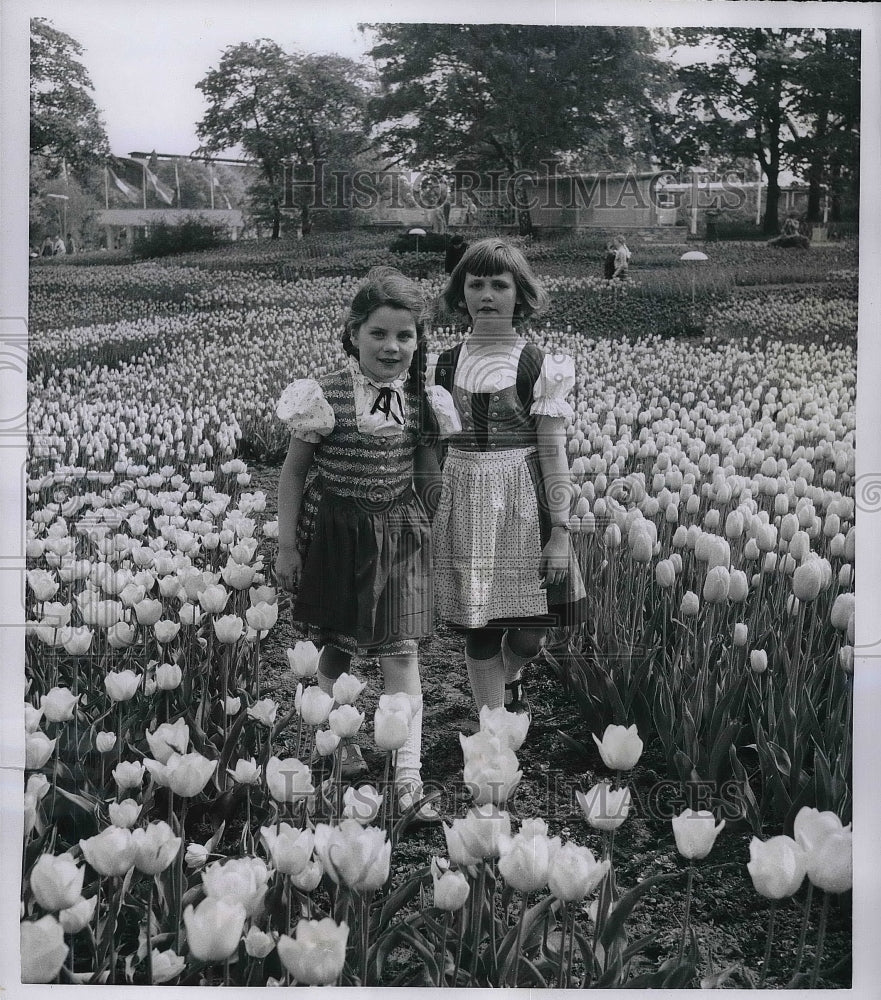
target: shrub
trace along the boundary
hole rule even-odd
[[[191,216],[174,225],[162,222],[151,226],[146,236],[136,237],[132,251],[135,258],[143,259],[160,257],[175,254],[212,249],[225,242],[223,228],[209,223],[197,216]]]

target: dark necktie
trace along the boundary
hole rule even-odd
[[[370,411],[371,415],[378,411],[391,418],[397,423],[402,425],[403,421],[392,409],[392,398],[394,397],[397,401],[399,410],[402,409],[401,401],[399,393],[387,386],[378,389],[378,395]]]

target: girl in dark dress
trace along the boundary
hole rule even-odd
[[[386,695],[403,692],[420,700],[406,744],[398,751],[395,780],[402,809],[421,799],[421,690],[416,640],[431,633],[433,625],[430,528],[423,502],[412,487],[415,470],[418,484],[428,484],[438,469],[433,449],[439,435],[459,428],[450,396],[440,387],[425,388],[424,305],[418,286],[392,267],[372,270],[352,302],[343,337],[348,365],[318,379],[299,379],[285,388],[275,412],[291,428],[291,441],[279,482],[279,551],[275,572],[282,587],[297,591],[293,615],[320,648],[318,683],[328,694],[358,651],[380,657]],[[353,778],[367,770],[357,744],[346,745],[343,776]],[[419,817],[437,821],[437,812],[424,804]]]

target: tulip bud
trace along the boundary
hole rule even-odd
[[[346,788],[343,798],[344,811],[343,818],[352,818],[364,825],[371,823],[379,813],[383,798],[372,785],[360,785],[362,786]]]
[[[407,715],[402,712],[391,712],[378,709],[374,717],[374,736],[377,747],[382,750],[393,751],[400,749],[406,741],[409,735],[410,721]]]
[[[69,950],[64,941],[64,929],[54,916],[47,915],[36,921],[21,921],[20,929],[21,983],[50,983],[58,974]]]
[[[607,725],[601,741],[596,735],[592,734],[593,739],[606,766],[613,770],[629,770],[633,768],[641,756],[643,749],[643,744],[635,724],[628,727],[613,725]]]
[[[266,958],[272,951],[275,947],[276,941],[272,933],[267,933],[260,930],[257,926],[252,924],[245,936],[244,943],[246,953],[252,958],[261,959]]]
[[[578,901],[596,890],[609,870],[611,864],[608,859],[598,863],[593,854],[588,848],[569,842],[563,845],[554,857],[548,880],[549,889],[554,896],[564,902]]]
[[[576,798],[589,825],[595,829],[606,830],[616,830],[628,816],[632,797],[628,788],[613,790],[607,782],[601,782],[594,786],[586,794],[576,790]]]
[[[238,946],[246,917],[245,909],[239,902],[210,897],[205,899],[195,908],[191,905],[186,908],[184,915],[188,943],[191,954],[200,961],[211,962],[225,961],[232,955]]]
[[[742,647],[746,645],[748,638],[748,626],[744,623],[735,623],[733,635],[733,644],[737,647]]]
[[[365,687],[365,683],[361,681],[356,677],[347,673],[341,673],[332,686],[333,697],[337,705],[352,705]]]
[[[320,756],[328,756],[335,751],[340,742],[340,737],[335,733],[329,730],[317,730],[315,734],[315,748]],[[389,747],[383,747],[385,750]],[[380,745],[378,741],[376,745]]]
[[[96,734],[95,741],[96,749],[102,754],[111,751],[115,746],[117,738],[116,734],[108,731],[101,731]]]
[[[718,835],[725,826],[724,819],[717,826],[712,813],[704,810],[698,811],[687,809],[671,820],[678,852],[688,860],[696,860],[706,857],[712,848]]]
[[[339,977],[344,966],[349,927],[344,923],[337,925],[330,917],[319,920],[299,920],[294,939],[282,934],[277,943],[278,955],[287,970],[296,982],[305,985],[332,985]]]
[[[760,674],[766,671],[768,666],[768,659],[766,650],[755,649],[750,652],[750,667],[755,674]]]
[[[510,886],[524,893],[534,892],[546,887],[553,861],[561,846],[559,837],[547,837],[547,825],[542,819],[528,819],[523,821],[517,836],[502,835],[499,839],[500,855],[498,865],[499,872]]]
[[[364,713],[358,711],[351,705],[346,704],[332,710],[327,717],[330,728],[342,739],[350,738],[357,733],[364,721]]]
[[[844,645],[839,650],[839,663],[845,674],[852,675],[854,668],[854,648],[850,645]]]
[[[655,569],[655,576],[658,586],[665,589],[669,589],[675,584],[676,574],[674,565],[670,559],[664,559],[657,563]]]
[[[315,645],[310,641],[297,641],[292,649],[287,649],[286,653],[290,667],[295,677],[301,680],[309,679],[317,674],[319,653]]]
[[[108,812],[110,820],[113,826],[119,827],[125,829],[130,829],[137,821],[141,811],[141,806],[135,799],[127,798],[119,802],[112,802],[108,804]]]
[[[451,870],[448,862],[444,859],[433,857],[431,861],[431,870],[434,892],[434,905],[443,911],[454,912],[460,910],[467,900],[470,892],[470,887],[466,878],[463,873]]]
[[[76,934],[86,928],[92,920],[97,904],[97,896],[93,896],[87,899],[82,897],[72,905],[58,912],[58,919],[66,934]]]
[[[164,691],[174,690],[179,687],[182,681],[182,670],[177,664],[165,663],[157,667],[155,677],[157,688]]]
[[[679,610],[680,617],[694,617],[698,615],[700,608],[699,596],[691,591],[686,591],[682,598]]]
[[[315,726],[321,725],[326,720],[333,706],[333,700],[332,696],[323,692],[318,686],[311,686],[302,691],[298,707],[302,720],[306,725]]]
[[[708,572],[705,578],[703,590],[704,601],[711,604],[722,604],[726,602],[730,586],[730,578],[728,570],[723,566],[713,566]]]
[[[753,837],[749,845],[750,859],[747,868],[757,892],[764,897],[777,900],[793,895],[802,884],[806,871],[805,851],[789,836],[777,836],[763,842]]]
[[[44,854],[39,857],[30,874],[30,887],[35,899],[44,910],[53,911],[65,909],[76,904],[81,898],[84,874],[84,869],[77,866],[73,857],[69,853],[58,856]]]

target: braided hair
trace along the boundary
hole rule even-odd
[[[410,312],[413,316],[417,334],[417,344],[408,372],[408,381],[415,394],[417,402],[417,430],[422,443],[434,445],[439,438],[439,427],[425,390],[427,359],[425,335],[428,322],[428,314],[424,297],[418,285],[397,269],[390,266],[379,266],[371,269],[352,300],[345,322],[342,338],[343,349],[348,355],[357,358],[358,353],[352,341],[352,334],[367,320],[374,311],[385,306]]]

